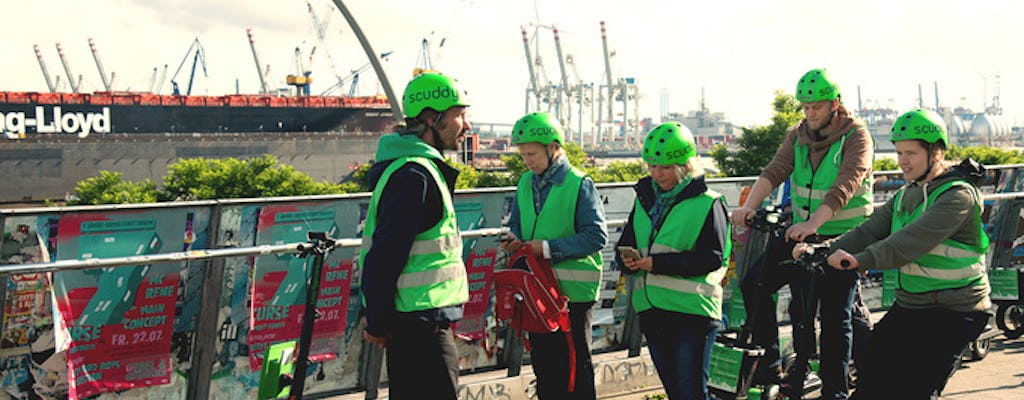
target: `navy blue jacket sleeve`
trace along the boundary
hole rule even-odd
[[[719,199],[715,201],[706,219],[692,251],[659,254],[653,255],[653,273],[686,277],[701,276],[716,270],[722,267],[726,244],[729,239],[727,212],[724,202]],[[664,223],[686,223],[686,221],[667,221]]]
[[[375,336],[382,336],[391,332],[391,326],[396,315],[395,304],[396,282],[408,259],[413,242],[423,223],[427,192],[430,186],[424,172],[408,165],[395,172],[387,182],[380,198],[377,210],[377,225],[373,234],[372,245],[365,257],[362,286],[366,302],[367,332]]]

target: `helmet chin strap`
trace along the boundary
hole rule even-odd
[[[915,179],[910,183],[915,184],[920,182],[926,178],[931,172],[934,166],[932,159],[932,154],[933,144],[929,142],[927,150],[928,157],[927,155],[928,164],[926,169],[922,175]]]
[[[434,122],[427,128],[431,130],[432,137],[433,147],[442,153],[444,151],[443,144],[440,140],[437,128],[436,128],[444,114],[445,111],[442,111],[435,117]]]

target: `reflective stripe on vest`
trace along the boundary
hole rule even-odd
[[[891,232],[896,232],[917,219],[927,207],[934,203],[939,195],[956,186],[968,188],[973,194],[976,200],[975,205],[976,217],[974,223],[978,226],[979,237],[977,241],[980,245],[973,246],[947,239],[934,247],[926,254],[898,269],[897,287],[905,292],[919,293],[987,284],[985,258],[989,243],[980,220],[980,195],[975,187],[963,180],[953,180],[940,185],[926,196],[918,207],[908,213],[902,207],[903,197],[905,188],[900,189],[895,196],[891,228]]]
[[[586,175],[574,167],[568,165],[568,170],[562,184],[553,184],[539,214],[535,210],[533,189],[531,184],[533,173],[528,171],[520,179],[517,186],[517,200],[520,216],[520,230],[523,241],[565,238],[576,234],[573,221],[576,213],[576,206],[583,179]],[[598,252],[582,258],[564,260],[551,266],[562,293],[569,298],[571,302],[592,302],[598,300],[603,264],[602,256]]]
[[[409,252],[410,255],[423,255],[441,252],[451,251],[462,247],[462,239],[458,236],[450,235],[431,240],[415,240]],[[369,250],[372,246],[372,238],[364,238],[361,247]]]
[[[407,163],[415,163],[425,167],[441,193],[442,207],[442,217],[436,225],[414,237],[408,260],[396,282],[395,309],[400,312],[411,312],[458,305],[465,303],[468,299],[468,285],[465,267],[462,258],[462,242],[457,223],[451,194],[437,166],[427,158],[412,156],[397,158],[383,172],[373,192],[367,212],[359,261],[361,267],[365,268],[362,263],[373,243],[373,235],[377,222],[377,210],[381,194],[393,173]]]
[[[720,319],[723,290],[721,286],[731,250],[731,242],[726,241],[725,252],[721,267],[703,276],[691,277],[683,277],[640,271],[634,281],[632,297],[634,307],[639,313],[654,307],[665,310],[709,317],[715,319]],[[663,224],[653,235],[653,244],[651,239],[653,222],[638,200],[634,204],[633,228],[637,245],[643,256],[689,251],[693,250],[704,223],[714,204],[717,199],[725,199],[719,194],[710,190],[698,196],[686,199],[673,206],[666,216]]]
[[[854,128],[844,136],[842,140],[833,143],[815,170],[811,168],[810,151],[809,146],[800,144],[796,139],[794,145],[794,167],[790,192],[792,201],[792,209],[794,213],[794,222],[799,223],[809,220],[811,215],[819,208],[825,197],[836,181],[842,162],[842,148],[847,138],[859,128]],[[836,235],[844,233],[865,220],[873,211],[872,179],[869,175],[861,182],[861,186],[851,197],[847,203],[819,228],[817,233],[823,235]]]

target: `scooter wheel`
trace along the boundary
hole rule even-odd
[[[971,360],[976,361],[981,360],[987,356],[990,350],[991,346],[991,338],[977,340],[970,343],[970,356]]]
[[[1024,332],[1024,311],[1018,303],[1000,303],[997,309],[996,320],[997,326],[1001,329],[1006,337],[1010,339],[1015,339],[1020,337]]]
[[[782,393],[781,386],[777,384],[773,384],[765,387],[761,395],[760,400],[785,400],[786,396]]]

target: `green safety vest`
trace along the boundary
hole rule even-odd
[[[979,237],[975,246],[965,244],[947,238],[924,255],[913,261],[899,268],[897,287],[905,292],[920,293],[965,287],[973,285],[987,285],[985,257],[989,244],[988,238],[985,234],[980,217],[981,209],[981,198],[976,188],[965,180],[959,179],[944,183],[929,193],[926,199],[915,209],[910,212],[902,210],[900,206],[905,189],[900,189],[895,196],[895,207],[892,218],[891,232],[895,232],[917,219],[929,205],[933,204],[938,196],[950,188],[957,186],[969,188],[977,200],[975,206],[978,212],[974,222],[978,227]]]
[[[809,146],[800,144],[796,141],[794,149],[794,165],[790,193],[795,224],[805,222],[820,206],[826,194],[832,187],[837,179],[842,160],[842,148],[846,138],[858,129],[854,127],[843,139],[832,144],[828,152],[816,169],[811,169],[810,151]],[[834,216],[819,227],[817,233],[823,235],[841,235],[866,220],[873,210],[872,179],[869,175],[843,208],[837,210]]]
[[[731,252],[731,241],[726,241],[722,264],[720,268],[705,275],[694,277],[683,277],[638,271],[639,275],[634,280],[632,299],[635,310],[640,313],[653,307],[665,310],[708,317],[714,319],[721,319],[721,308],[723,293],[721,282],[727,270],[728,259]],[[633,226],[637,247],[643,255],[692,251],[708,214],[716,199],[725,199],[720,193],[709,190],[701,195],[681,201],[670,210],[660,230],[650,235],[653,223],[638,200],[634,207]]]
[[[518,204],[520,215],[520,229],[523,241],[565,238],[576,234],[574,220],[578,196],[585,174],[571,165],[562,184],[553,184],[539,214],[534,209],[534,195],[531,183],[533,173],[528,171],[521,177],[517,188]],[[564,260],[551,266],[562,293],[572,302],[593,302],[598,300],[603,261],[600,251],[581,258]]]
[[[416,163],[422,165],[428,171],[440,190],[443,204],[443,216],[437,224],[429,229],[416,235],[410,251],[409,258],[396,283],[395,309],[400,312],[411,312],[464,304],[468,299],[468,285],[466,272],[462,259],[462,241],[457,223],[452,197],[442,176],[436,165],[427,158],[414,156],[407,156],[396,159],[384,171],[372,194],[365,222],[363,237],[359,260],[361,265],[372,244],[373,235],[377,222],[377,209],[381,194],[392,174],[406,163]]]

